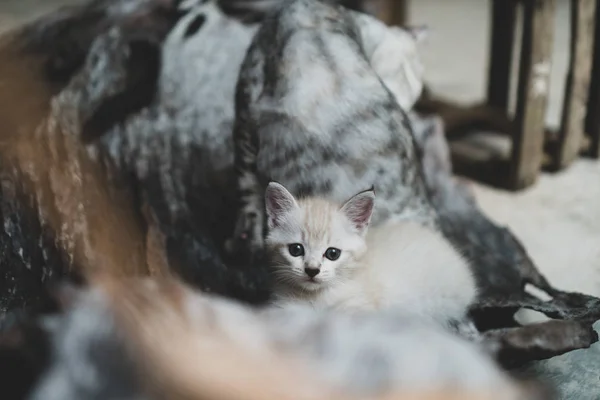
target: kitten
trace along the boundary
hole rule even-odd
[[[307,301],[315,306],[367,310],[397,308],[412,312],[445,325],[449,325],[465,319],[467,309],[476,297],[476,285],[467,263],[455,249],[437,231],[412,222],[388,222],[367,232],[374,206],[375,195],[372,189],[357,194],[341,205],[319,198],[305,198],[298,201],[281,185],[272,181],[267,187],[265,199],[269,232],[266,241],[276,280],[275,294],[281,302],[300,300]]]
[[[236,92],[236,121],[234,127],[235,160],[240,206],[234,234],[228,245],[230,252],[263,250],[264,208],[264,185],[270,180],[281,182],[295,194],[318,195],[339,202],[377,181],[380,188],[380,197],[373,213],[373,225],[391,218],[415,220],[433,226],[437,217],[428,200],[411,128],[402,107],[411,107],[422,88],[422,67],[414,51],[404,49],[396,54],[392,37],[403,37],[405,46],[414,50],[416,42],[413,34],[400,29],[389,31],[382,22],[379,30],[366,30],[367,25],[375,25],[372,18],[320,0],[291,0],[265,21],[255,36],[242,66]],[[386,64],[387,56],[396,61]]]

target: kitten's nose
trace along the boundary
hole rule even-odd
[[[305,267],[305,272],[308,276],[312,278],[319,274],[320,273],[320,269],[316,268],[311,268],[307,267],[306,269]]]

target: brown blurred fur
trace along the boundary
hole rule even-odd
[[[9,32],[0,37],[0,133],[0,158],[3,175],[20,187],[38,208],[38,217],[55,235],[72,267],[78,268],[82,276],[92,275],[99,271],[120,275],[163,275],[165,266],[154,253],[164,251],[148,248],[161,244],[154,238],[147,238],[130,196],[111,181],[110,166],[91,158],[81,141],[80,115],[74,104],[52,98],[53,89],[45,79],[42,68],[43,57],[26,51],[18,32]],[[82,83],[74,81],[65,91],[76,92]],[[151,227],[153,221],[146,221]]]
[[[351,399],[355,397],[319,381],[297,360],[275,351],[252,352],[229,339],[220,330],[217,324],[194,324],[184,307],[185,298],[191,294],[184,285],[172,279],[133,282],[102,278],[97,281],[107,292],[119,326],[123,327],[134,355],[146,376],[141,381],[150,383],[148,389],[159,398],[177,399],[230,400],[290,400]],[[442,392],[423,392],[387,393],[375,398],[381,400],[491,400],[516,399],[508,393],[461,393],[450,389]]]
[[[153,383],[150,389],[159,393],[159,397],[182,399],[270,399],[306,399],[333,398],[333,390],[312,380],[310,385],[306,385],[306,381],[297,379],[300,369],[293,362],[278,354],[262,354],[258,357],[225,338],[217,326],[194,326],[183,309],[183,302],[188,290],[174,280],[152,281],[147,285],[121,282],[114,280],[102,280],[112,300],[117,319],[129,334],[136,354],[150,379],[142,380]],[[235,385],[231,379],[235,375]]]

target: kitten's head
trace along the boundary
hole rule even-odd
[[[272,182],[267,187],[265,199],[269,232],[266,243],[277,280],[294,288],[309,291],[316,291],[326,287],[352,269],[366,250],[365,237],[373,209],[375,196],[373,188],[359,193],[341,205],[318,198],[295,199],[291,193],[278,183]]]

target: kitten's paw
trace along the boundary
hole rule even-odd
[[[226,241],[225,246],[227,253],[235,258],[248,262],[261,257],[264,250],[263,225],[263,219],[262,214],[253,210],[243,210],[238,217],[234,232],[232,237]]]

